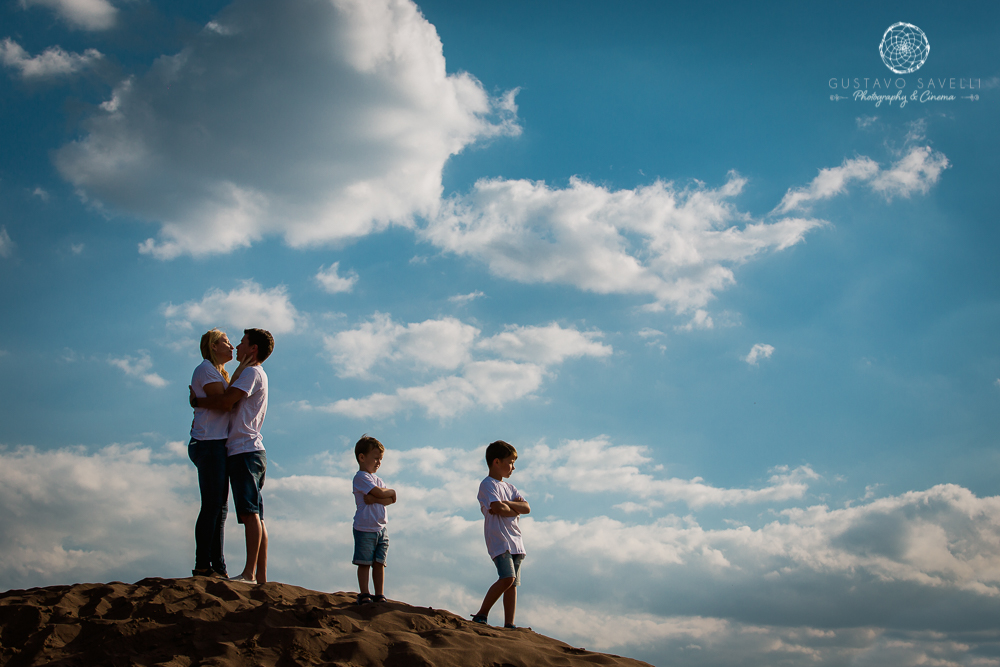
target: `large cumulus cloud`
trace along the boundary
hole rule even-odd
[[[62,175],[83,191],[122,213],[162,224],[158,238],[147,240],[140,248],[161,258],[226,252],[271,234],[281,234],[293,247],[356,237],[436,211],[441,193],[441,171],[448,158],[476,140],[518,131],[512,93],[493,100],[471,74],[447,74],[438,34],[410,0],[298,0],[276,3],[260,0],[238,0],[223,11],[178,54],[161,57],[147,73],[121,82],[99,113],[87,121],[83,137],[59,150],[55,161]]]

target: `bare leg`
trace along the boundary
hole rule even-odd
[[[247,556],[245,568],[241,574],[246,579],[254,579],[256,565],[261,546],[262,532],[262,525],[258,514],[246,514],[239,517],[244,524],[246,540],[246,550]]]
[[[384,595],[384,574],[385,568],[383,564],[375,562],[373,566],[372,577],[373,579],[375,595]]]
[[[364,595],[369,594],[369,572],[372,566],[366,565],[358,565],[358,574],[359,592]]]
[[[266,527],[263,521],[260,521],[261,535],[260,545],[256,561],[256,579],[259,585],[267,582],[267,565],[268,535]]]
[[[497,580],[490,588],[485,596],[481,607],[477,615],[482,616],[487,616],[492,607],[509,588],[513,587],[514,577],[509,577]]]
[[[517,589],[513,584],[503,593],[503,603],[504,609],[505,625],[513,625],[515,613],[517,596]]]

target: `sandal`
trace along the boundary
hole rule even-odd
[[[382,603],[387,602],[387,598],[383,595],[377,595],[373,596],[371,601],[375,603]]]
[[[486,625],[488,618],[487,616],[476,614],[472,615],[472,620],[474,623]]]
[[[356,600],[356,604],[360,606],[368,604],[372,602],[372,598],[370,594],[366,593],[363,593],[358,595]]]
[[[517,629],[517,626],[513,624],[505,624],[503,627],[506,629]]]

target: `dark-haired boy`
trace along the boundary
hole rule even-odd
[[[191,406],[225,411],[232,410],[227,444],[227,469],[239,523],[244,524],[245,529],[247,561],[244,570],[229,581],[254,584],[266,582],[268,535],[263,520],[264,506],[261,490],[265,480],[266,456],[260,431],[266,414],[268,401],[268,378],[261,365],[270,356],[274,346],[273,338],[267,330],[253,328],[244,330],[244,335],[236,350],[236,358],[240,363],[233,375],[229,386],[223,394],[199,398],[191,391]]]
[[[384,573],[389,542],[387,531],[387,515],[386,506],[396,502],[396,491],[386,488],[385,484],[375,473],[380,467],[385,451],[384,444],[366,434],[355,444],[355,456],[360,468],[353,480],[353,492],[356,503],[356,512],[353,523],[353,532],[355,547],[352,562],[358,566],[359,593],[356,604],[362,605],[372,602],[385,602],[384,589]],[[374,585],[375,596],[369,594],[369,571]]]
[[[486,461],[489,467],[489,474],[481,483],[478,495],[479,504],[484,517],[484,533],[488,552],[497,569],[499,578],[489,589],[478,612],[471,617],[474,622],[486,624],[491,607],[503,596],[504,628],[515,628],[514,621],[517,595],[516,587],[520,586],[520,568],[525,552],[518,520],[519,515],[530,513],[529,504],[515,487],[504,480],[512,474],[517,456],[517,450],[506,441],[498,440],[487,446]]]

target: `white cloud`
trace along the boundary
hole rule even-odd
[[[353,271],[343,277],[338,275],[339,262],[334,262],[328,269],[322,265],[314,278],[326,293],[334,294],[346,292],[350,292],[353,288],[354,284],[358,281],[358,275]]]
[[[937,182],[942,171],[950,166],[948,159],[942,154],[924,146],[914,147],[888,170],[881,171],[873,180],[871,185],[872,189],[890,199],[895,196],[908,197],[915,192],[926,194],[931,186]]]
[[[879,165],[869,157],[864,156],[853,159],[846,159],[841,166],[821,169],[818,175],[806,188],[789,189],[777,208],[780,213],[785,213],[805,206],[814,201],[830,198],[846,191],[846,186],[853,181],[869,181],[879,173]]]
[[[423,373],[440,374],[429,382],[399,388],[392,394],[376,393],[364,398],[342,399],[319,409],[360,418],[389,415],[410,407],[420,407],[430,416],[448,418],[478,405],[495,409],[510,401],[530,395],[540,387],[550,368],[570,358],[609,356],[614,350],[598,340],[603,334],[595,331],[583,332],[554,323],[539,327],[509,326],[501,333],[481,340],[478,328],[451,317],[403,325],[395,322],[386,314],[377,313],[369,320],[352,329],[324,336],[325,350],[339,377],[373,379],[375,370],[390,370],[398,374],[401,368]],[[439,375],[448,371],[458,374]],[[480,358],[485,354],[495,358]]]
[[[397,224],[410,227],[414,216],[433,215],[441,195],[443,166],[450,157],[476,141],[519,132],[511,94],[492,99],[475,78],[464,72],[448,74],[439,36],[410,0],[346,0],[330,2],[248,0],[228,6],[178,54],[160,58],[146,74],[120,84],[113,96],[114,104],[85,122],[85,137],[61,148],[55,160],[64,177],[89,195],[126,214],[162,224],[158,238],[146,241],[140,249],[159,258],[227,252],[269,235],[283,235],[288,244],[299,247],[352,239]]]
[[[388,314],[375,313],[371,321],[363,323],[356,328],[324,336],[325,348],[340,377],[368,377],[370,370],[374,365],[390,361],[398,362],[422,368],[454,369],[467,360],[472,343],[479,334],[479,330],[454,318],[447,318],[403,325],[393,322]]]
[[[668,305],[680,312],[703,307],[716,292],[734,282],[732,267],[768,250],[781,250],[801,241],[808,231],[824,223],[818,220],[787,218],[772,223],[756,222],[729,202],[742,191],[746,180],[731,173],[728,182],[717,190],[698,185],[681,190],[664,181],[631,190],[613,191],[572,177],[568,188],[551,188],[541,181],[486,179],[478,181],[469,195],[456,195],[446,201],[422,233],[427,240],[446,250],[485,261],[494,274],[520,282],[568,284],[598,294],[642,294],[654,297],[653,311]]]
[[[32,193],[33,195],[39,197],[43,201],[47,201],[51,198],[48,192],[39,186],[40,187],[36,187]]]
[[[639,446],[613,445],[607,437],[601,436],[590,440],[569,440],[556,447],[550,447],[542,443],[527,449],[524,459],[531,462],[530,471],[522,475],[533,483],[554,483],[581,493],[617,493],[627,497],[668,502],[683,502],[695,509],[710,506],[725,506],[749,503],[780,502],[802,498],[808,489],[808,481],[820,478],[808,465],[793,470],[783,467],[773,469],[767,485],[759,489],[730,489],[711,486],[699,477],[687,480],[677,478],[661,479],[647,472],[642,472],[642,467],[651,468],[648,448]],[[630,505],[629,510],[640,509]]]
[[[70,249],[73,254],[78,255],[82,254],[85,249],[85,243],[78,243],[76,244],[71,244]]]
[[[195,512],[196,478],[186,465],[153,463],[151,450],[134,445],[111,445],[91,454],[82,449],[40,451],[29,447],[0,452],[0,503],[6,510],[0,518],[0,531],[5,537],[0,546],[0,577],[4,588],[107,579],[115,573],[143,576],[150,571],[183,573],[164,555],[177,553],[179,545],[186,549],[191,528],[185,515]]]
[[[21,78],[28,79],[36,79],[47,78],[72,74],[92,65],[103,58],[102,54],[94,49],[87,49],[83,54],[69,53],[57,46],[49,48],[37,56],[30,57],[20,45],[9,38],[5,38],[0,44],[0,59],[6,67],[20,71]]]
[[[20,0],[22,7],[41,6],[52,10],[63,19],[75,27],[93,31],[109,29],[115,25],[118,11],[108,0]]]
[[[710,329],[714,328],[714,322],[712,317],[704,309],[697,309],[692,318],[687,324],[675,327],[675,330],[691,331],[697,329]]]
[[[859,129],[866,129],[873,125],[879,118],[876,116],[861,116],[856,118],[856,122]]]
[[[235,333],[231,337],[234,343],[240,339],[244,328],[263,328],[275,335],[294,332],[300,325],[302,317],[289,299],[286,287],[282,285],[266,290],[252,280],[241,281],[241,286],[226,293],[216,288],[208,290],[200,301],[189,301],[178,305],[168,304],[164,306],[164,316],[176,326],[189,330],[195,325],[233,329]]]
[[[0,226],[0,257],[8,258],[12,255],[15,245],[4,226]]]
[[[150,356],[148,352],[144,350],[139,350],[137,358],[127,355],[120,357],[108,357],[108,363],[120,369],[129,377],[135,377],[154,387],[165,387],[170,383],[157,374],[150,372],[153,364]]]
[[[491,351],[505,358],[531,362],[543,365],[551,365],[560,363],[566,359],[585,356],[600,357],[612,355],[612,348],[598,341],[604,334],[597,332],[581,332],[574,329],[565,329],[555,323],[543,327],[507,325],[504,331],[477,343],[477,348]]]
[[[481,291],[476,290],[468,294],[460,295],[455,295],[448,298],[449,302],[455,303],[459,305],[464,305],[476,299],[484,297],[486,295]]]
[[[748,354],[742,359],[748,364],[754,366],[758,366],[759,359],[763,358],[765,359],[771,357],[775,349],[772,345],[758,343],[753,346]]]
[[[807,208],[812,202],[830,198],[846,191],[848,185],[854,181],[868,184],[871,189],[889,200],[896,196],[907,197],[916,192],[925,194],[939,179],[941,172],[951,166],[946,156],[926,146],[914,146],[899,160],[888,169],[881,169],[875,161],[865,156],[845,160],[840,167],[821,169],[818,176],[807,187],[788,190],[775,211],[782,214],[798,209]]]

